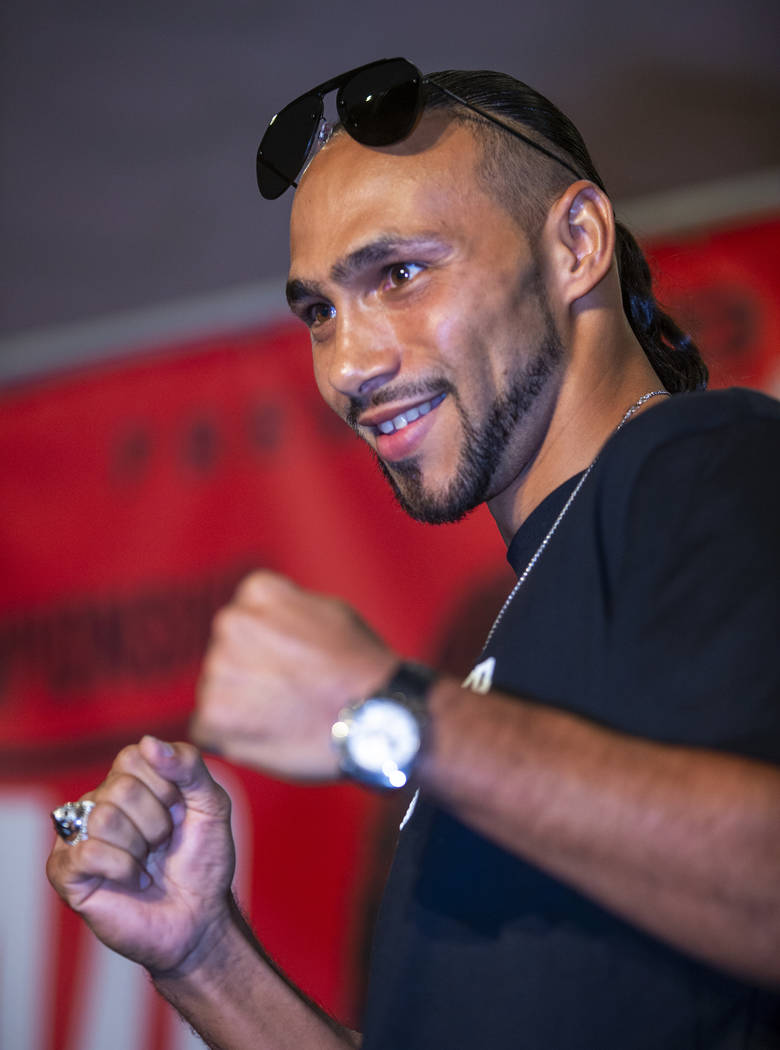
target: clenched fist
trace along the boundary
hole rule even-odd
[[[213,637],[205,660],[191,732],[195,742],[234,761],[281,776],[331,780],[338,775],[337,758],[330,741],[330,729],[343,705],[362,699],[389,676],[398,659],[346,603],[306,591],[280,575],[264,571],[253,574],[241,584],[232,603],[215,617]]]
[[[96,804],[89,815],[88,838],[72,846],[58,838],[48,860],[47,875],[57,891],[106,945],[158,974],[195,967],[232,921],[229,891],[236,861],[230,827],[230,801],[221,787],[214,782],[195,748],[186,743],[168,744],[146,736],[139,744],[122,749],[104,782],[86,796]]]

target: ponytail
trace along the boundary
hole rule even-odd
[[[660,380],[669,392],[674,393],[704,389],[707,384],[708,370],[695,343],[658,305],[652,287],[652,278],[646,258],[630,231],[620,223],[616,221],[616,255],[624,310],[633,331]]]
[[[635,335],[665,388],[672,393],[703,389],[707,384],[708,371],[696,345],[659,306],[654,296],[649,266],[638,244],[625,226],[616,221],[616,253],[624,311]],[[426,82],[430,85],[439,85],[472,103],[534,131],[546,143],[555,146],[568,166],[571,161],[583,177],[606,191],[578,129],[553,103],[529,86],[505,74],[483,71],[449,71],[428,75]],[[532,208],[541,218],[549,206],[549,192],[559,186],[563,171],[556,176],[553,164],[544,178],[540,178],[538,166],[533,174],[525,172],[520,175],[510,159],[519,155],[513,143],[507,141],[506,152],[501,147],[502,158],[499,165],[491,164],[489,170],[490,182],[508,208],[533,226]],[[450,97],[429,88],[425,107],[455,109]],[[494,135],[493,142],[502,141]]]

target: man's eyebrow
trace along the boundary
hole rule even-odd
[[[287,282],[285,292],[288,305],[293,311],[299,303],[310,300],[327,298],[321,288],[319,284],[298,279],[292,279]]]
[[[335,263],[330,270],[330,279],[336,284],[345,284],[367,267],[374,266],[395,257],[400,253],[415,252],[424,248],[429,252],[433,250],[443,255],[448,249],[448,245],[443,244],[440,237],[432,233],[425,233],[411,237],[402,237],[390,234],[379,237],[356,249]],[[287,301],[292,309],[303,300],[320,299],[328,299],[320,284],[300,279],[294,278],[288,281],[286,288]]]
[[[429,249],[435,245],[444,250],[439,237],[431,233],[422,233],[409,237],[405,237],[389,234],[378,237],[350,253],[343,259],[336,262],[331,269],[330,276],[334,283],[343,284],[367,267],[379,264],[401,253],[418,251],[425,247]]]

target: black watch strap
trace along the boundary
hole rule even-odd
[[[424,706],[430,689],[437,677],[437,673],[430,668],[413,662],[406,661],[399,664],[385,686],[376,691],[373,695],[395,697],[408,704]]]

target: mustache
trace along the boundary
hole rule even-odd
[[[353,430],[359,431],[358,418],[366,409],[377,408],[395,401],[404,401],[419,398],[430,400],[443,393],[457,395],[455,385],[443,377],[430,377],[409,382],[395,384],[382,387],[366,398],[350,398],[345,420]]]

